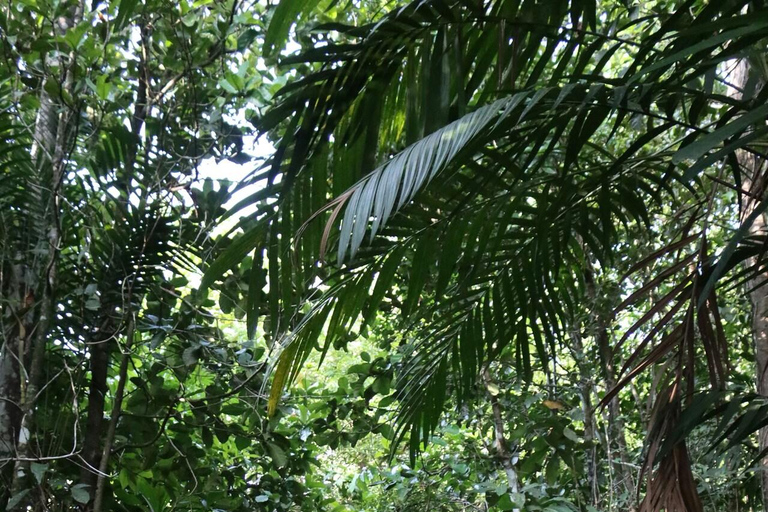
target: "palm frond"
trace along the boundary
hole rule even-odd
[[[673,282],[620,343],[639,333],[620,386],[644,369],[672,355],[694,357],[694,341],[701,340],[715,387],[724,382],[727,366],[715,292],[719,281],[744,254],[745,233],[737,233],[719,261],[709,255],[697,233],[707,221],[710,189],[700,172],[737,150],[756,151],[768,116],[762,91],[751,102],[729,99],[715,73],[718,64],[741,56],[768,34],[764,19],[742,14],[746,2],[677,5],[669,12],[636,18],[619,7],[611,28],[603,26],[592,2],[557,2],[549,11],[501,1],[476,9],[463,2],[415,2],[384,16],[377,25],[316,27],[338,33],[328,44],[283,60],[285,66],[300,63],[305,71],[277,95],[277,104],[257,121],[260,129],[276,136],[278,152],[270,161],[269,189],[255,198],[263,207],[256,220],[209,271],[208,284],[255,249],[265,283],[255,293],[264,295],[248,314],[251,327],[261,318],[276,341],[269,409],[273,413],[283,390],[315,347],[322,353],[343,343],[372,321],[391,288],[403,297],[401,310],[410,338],[406,362],[398,372],[399,440],[410,433],[414,450],[436,426],[447,395],[469,400],[479,370],[502,353],[513,354],[518,376],[525,381],[537,368],[545,372],[579,307],[586,261],[593,257],[606,269],[619,257],[616,244],[622,229],[649,224],[662,205],[684,195],[700,209],[677,237],[635,267],[635,271],[659,259],[668,264],[620,306],[616,313]],[[337,246],[335,261],[321,261],[328,246]],[[307,228],[316,219],[325,221],[325,230]],[[284,34],[290,24],[283,19],[274,26]],[[674,455],[684,461],[684,446]]]

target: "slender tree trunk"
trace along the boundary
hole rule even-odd
[[[44,362],[50,328],[55,312],[58,254],[61,235],[59,214],[60,210],[60,190],[65,172],[68,143],[72,133],[72,124],[75,114],[71,106],[63,106],[57,118],[57,103],[43,88],[41,94],[41,106],[36,123],[32,157],[38,171],[39,182],[36,186],[44,208],[40,220],[39,232],[42,236],[41,245],[47,252],[42,268],[26,268],[23,273],[38,277],[36,319],[33,332],[29,335],[31,346],[19,349],[20,381],[20,396],[19,401],[21,418],[17,438],[13,479],[11,494],[15,495],[35,486],[30,474],[30,461],[35,457],[33,442],[36,402],[43,385]],[[63,88],[73,98],[74,64],[75,54],[71,53],[67,62]],[[71,12],[69,18],[60,18],[59,29],[64,30],[77,24],[82,17],[83,7],[81,2]],[[34,500],[31,491],[13,509],[26,510]],[[23,364],[27,350],[29,350],[29,364]]]
[[[492,409],[494,428],[494,439],[493,446],[498,460],[504,471],[506,477],[509,492],[514,493],[519,493],[519,484],[518,477],[513,460],[515,455],[513,451],[511,450],[505,437],[503,413],[501,405],[496,396],[491,390],[493,384],[488,367],[486,365],[482,375],[491,403]],[[512,512],[519,512],[519,509],[515,508]]]
[[[620,408],[619,397],[615,396],[608,404],[607,411],[608,432],[610,437],[607,442],[611,443],[615,459],[611,461],[615,474],[619,480],[618,484],[624,487],[629,497],[633,497],[635,492],[634,480],[631,470],[629,472],[626,440],[624,431],[625,427]],[[614,389],[616,383],[616,371],[614,365],[614,356],[606,326],[601,322],[597,327],[596,339],[600,355],[601,368],[606,390]]]
[[[107,469],[122,401],[122,397],[130,354],[125,353],[121,359],[118,387],[109,423],[105,423],[104,414],[107,390],[107,374],[112,352],[110,348],[117,333],[113,332],[108,336],[99,335],[103,340],[89,345],[91,378],[88,402],[88,416],[82,454],[86,466],[81,471],[81,483],[87,484],[92,499],[87,510],[101,510],[106,483],[103,474]],[[140,149],[141,133],[147,113],[149,97],[149,81],[147,64],[151,33],[148,27],[146,19],[142,19],[139,26],[141,44],[139,54],[139,81],[136,96],[134,115],[131,119],[131,130],[134,136],[133,148],[126,156],[125,168],[130,171],[135,164],[136,157]],[[130,185],[131,173],[128,172],[124,181],[121,185],[127,203],[130,193]],[[128,318],[129,326],[127,352],[129,351],[132,338],[132,322]],[[122,217],[122,212],[118,211],[116,217],[118,223]],[[109,323],[109,311],[104,316]],[[130,294],[127,301],[130,305]],[[107,427],[106,436],[103,430]]]
[[[611,458],[610,462],[614,478],[613,484],[625,493],[629,501],[633,504],[636,492],[634,474],[630,469],[625,434],[625,427],[620,408],[620,402],[617,394],[608,404],[606,422],[607,448],[606,452],[610,454]],[[595,288],[594,275],[591,269],[587,269],[585,276],[592,309],[591,320],[591,326],[598,349],[602,376],[606,390],[614,389],[616,383],[616,374],[614,353],[609,334],[607,314],[600,309]],[[631,510],[637,508],[632,504]]]
[[[58,130],[50,183],[50,193],[44,218],[46,236],[42,242],[48,253],[45,264],[40,273],[39,300],[37,307],[37,318],[33,331],[29,336],[31,347],[20,347],[18,352],[20,367],[24,374],[20,379],[20,395],[19,399],[21,418],[17,439],[16,452],[17,460],[15,465],[12,491],[13,495],[31,486],[29,475],[29,461],[34,455],[32,449],[32,439],[36,402],[43,381],[45,351],[52,318],[55,314],[55,298],[57,274],[57,264],[60,233],[58,214],[58,193],[64,166],[64,132],[67,128],[61,123]],[[23,500],[17,505],[20,510],[26,509],[27,502]],[[19,341],[26,341],[20,336]]]
[[[6,341],[0,349],[0,510],[4,509],[7,501],[10,497],[9,491],[13,480],[13,459],[15,455],[16,438],[20,422],[19,389],[20,384],[18,364],[17,344]]]
[[[94,494],[97,478],[97,471],[100,463],[101,447],[103,435],[105,397],[108,389],[107,382],[109,359],[108,343],[113,342],[108,338],[94,342],[90,346],[90,364],[91,378],[88,397],[88,408],[84,440],[81,454],[84,466],[81,470],[81,483],[88,485],[89,493]]]
[[[127,377],[127,372],[130,361],[134,335],[134,322],[133,318],[129,318],[126,334],[126,341],[121,359],[117,387],[115,394],[109,423],[99,464],[95,494],[93,502],[93,512],[101,512],[103,507],[107,482],[106,476],[109,466],[109,460],[122,407],[122,403]]]
[[[38,291],[42,270],[34,259],[27,258],[29,251],[17,246],[7,265],[8,276],[0,276],[0,294],[6,298],[3,314],[3,344],[0,350],[0,509],[4,509],[8,500],[12,495],[15,477],[14,471],[19,441],[24,441],[27,437],[21,437],[21,425],[24,414],[23,391],[31,372],[27,362],[31,356],[30,347],[36,328],[39,304],[36,295]],[[39,205],[47,204],[43,189],[49,189],[49,184],[43,185],[42,170],[51,164],[56,143],[57,122],[56,105],[43,86],[40,92],[40,105],[35,122],[30,158],[37,173],[32,173],[26,178],[25,187],[33,197],[32,204]],[[38,242],[37,237],[47,237],[45,217],[51,212],[43,208],[26,218],[16,242],[32,249]]]
[[[113,339],[118,333],[112,333],[101,341],[90,345],[89,349],[91,356],[91,378],[89,394],[87,427],[82,456],[87,465],[81,472],[81,483],[88,485],[92,500],[86,510],[98,511],[102,509],[107,482],[105,477],[120,413],[133,335],[133,321],[126,316],[128,324],[126,349],[121,358],[117,387],[109,423],[104,422],[105,398],[108,390],[107,381],[107,372],[113,350],[110,349]],[[151,32],[146,19],[142,18],[139,25],[139,29],[141,44],[139,54],[139,81],[136,96],[134,115],[131,119],[131,130],[134,136],[133,148],[126,156],[125,168],[129,171],[120,187],[124,191],[126,204],[130,193],[131,173],[141,146],[141,132],[147,115],[150,96],[148,63]],[[119,210],[115,218],[119,222],[123,214]],[[126,301],[130,310],[131,295],[130,291]],[[109,320],[109,313],[105,313],[105,317]]]
[[[592,399],[594,391],[594,386],[592,382],[592,367],[585,352],[581,333],[577,327],[571,334],[572,345],[571,349],[579,371],[579,389],[584,419],[584,440],[587,447],[586,458],[586,465],[587,481],[590,491],[589,505],[596,507],[600,499],[598,473],[595,416],[595,411]]]

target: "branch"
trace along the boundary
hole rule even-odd
[[[163,433],[168,422],[173,413],[175,405],[178,403],[176,399],[169,407],[167,413],[164,418],[158,431],[154,437],[148,441],[143,443],[127,444],[112,449],[113,453],[118,451],[123,450],[130,448],[142,448],[150,446],[156,442],[160,438]]]
[[[482,376],[488,394],[490,398],[492,408],[494,427],[494,441],[493,446],[496,452],[497,457],[505,471],[510,492],[515,493],[519,493],[519,484],[517,474],[512,461],[513,455],[508,447],[504,432],[504,424],[502,410],[501,406],[496,396],[491,391],[492,381],[487,364],[483,371]],[[519,512],[519,509],[515,508],[512,512]]]
[[[127,338],[119,370],[118,385],[115,394],[111,417],[99,466],[99,471],[94,502],[93,512],[101,512],[106,482],[106,473],[118,422],[121,410],[127,376],[128,365],[131,358],[131,350],[134,334],[135,323],[134,318],[130,316],[127,331]]]
[[[231,26],[239,4],[239,0],[234,0],[229,14],[227,31],[225,31],[224,37],[215,44],[214,49],[206,60],[199,64],[195,69],[202,69],[213,63],[217,59],[221,56],[227,53],[225,50],[226,33]],[[175,86],[177,82],[186,76],[194,68],[188,67],[173,77],[160,89],[156,95],[147,101],[147,108],[162,100],[165,95]]]

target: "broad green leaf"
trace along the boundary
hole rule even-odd
[[[702,157],[706,153],[716,147],[725,140],[744,130],[750,126],[760,122],[765,123],[766,118],[768,118],[768,104],[764,104],[756,108],[741,116],[737,119],[714,131],[698,139],[694,142],[678,150],[673,157],[672,162],[679,163],[685,160],[696,160]]]
[[[117,15],[114,22],[114,31],[120,31],[125,27],[133,15],[139,0],[120,0]]]
[[[739,28],[724,32],[715,36],[704,38],[701,42],[688,46],[657,62],[639,71],[629,79],[628,83],[636,82],[642,76],[656,70],[662,69],[668,66],[686,58],[698,52],[715,47],[721,44],[752,33],[764,31],[768,26],[768,22],[762,21]]]
[[[277,5],[268,26],[264,40],[264,52],[265,56],[270,56],[277,50],[283,46],[289,35],[290,28],[304,12],[316,5],[316,3],[308,0],[281,0]]]
[[[283,449],[275,443],[269,441],[266,443],[267,449],[269,454],[276,466],[280,468],[285,467],[288,461],[287,457]]]
[[[30,469],[39,485],[41,484],[44,475],[48,468],[48,464],[44,464],[35,462],[30,463]]]
[[[87,504],[91,499],[90,492],[88,488],[89,486],[85,484],[77,484],[71,487],[71,494],[74,499],[78,502],[83,504]]]
[[[194,365],[198,362],[200,347],[187,347],[182,354],[182,360],[186,366],[190,366]]]
[[[22,501],[25,497],[30,491],[30,489],[25,489],[18,492],[11,497],[7,503],[8,510],[11,510]]]
[[[201,281],[200,290],[205,290],[211,286],[214,282],[220,278],[229,270],[233,268],[243,260],[247,254],[262,242],[264,241],[265,234],[263,226],[260,224],[246,232],[238,238],[218,256],[205,272]]]

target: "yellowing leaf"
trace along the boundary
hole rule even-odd
[[[278,363],[275,372],[268,402],[268,416],[272,417],[274,414],[286,383],[296,350],[297,344],[290,344],[280,355]]]
[[[565,409],[565,406],[559,402],[551,400],[545,400],[541,403],[550,410],[561,410]]]

